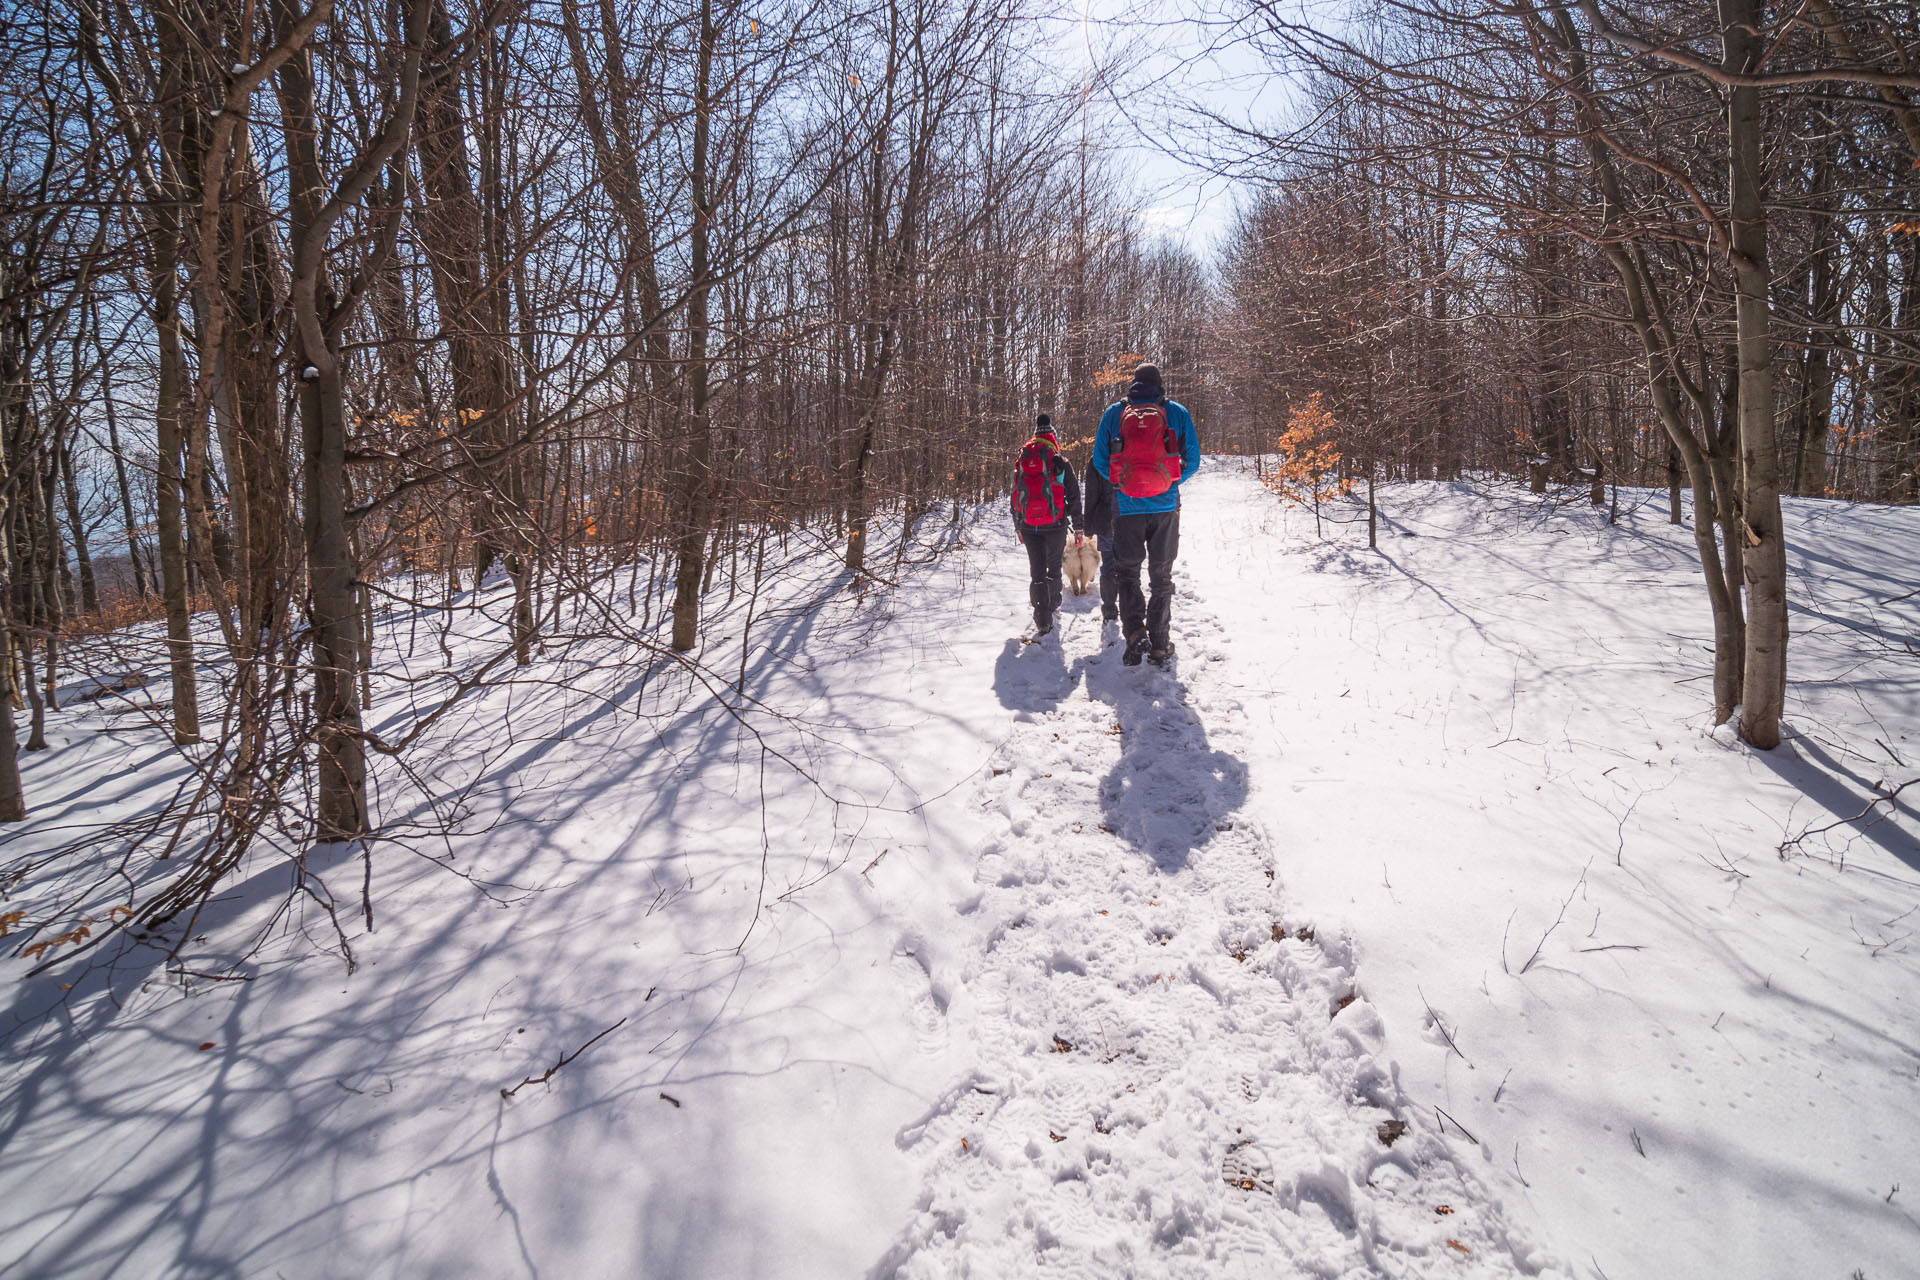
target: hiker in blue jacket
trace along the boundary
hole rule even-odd
[[[1145,362],[1136,369],[1125,400],[1109,406],[1102,416],[1089,466],[1113,484],[1116,504],[1113,547],[1121,626],[1126,645],[1123,662],[1136,666],[1144,655],[1164,667],[1175,652],[1169,635],[1173,589],[1172,566],[1178,552],[1179,486],[1200,467],[1200,442],[1189,410],[1166,397],[1160,369]],[[1145,563],[1152,598],[1143,597],[1139,572]]]

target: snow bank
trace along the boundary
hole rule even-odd
[[[1414,485],[1388,491],[1383,545],[1301,546],[1312,522],[1249,498],[1193,504],[1189,544],[1215,548],[1209,594],[1232,633],[1266,642],[1238,678],[1260,694],[1269,732],[1248,766],[1266,784],[1252,806],[1276,834],[1279,877],[1320,925],[1355,933],[1361,984],[1383,1014],[1403,1086],[1425,1124],[1474,1158],[1498,1195],[1586,1276],[1910,1274],[1920,1249],[1920,1217],[1903,1187],[1920,1186],[1920,1017],[1914,1003],[1920,844],[1912,791],[1873,823],[1842,824],[1780,856],[1783,841],[1849,816],[1920,769],[1920,686],[1913,663],[1920,611],[1910,590],[1920,578],[1920,511],[1790,501],[1794,622],[1786,745],[1756,753],[1710,723],[1708,613],[1687,530],[1667,524],[1663,495],[1630,494],[1618,527],[1599,509],[1459,486]]]

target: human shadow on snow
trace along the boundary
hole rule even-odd
[[[1038,714],[1054,710],[1071,694],[1076,681],[1065,660],[1060,634],[1057,630],[1029,641],[1017,636],[1008,638],[994,667],[994,691],[1001,705],[1007,709]]]
[[[1001,705],[1010,710],[1039,714],[1055,710],[1076,689],[1086,658],[1076,658],[1070,668],[1065,658],[1063,632],[1069,629],[1072,618],[1098,615],[1100,601],[1097,590],[1081,594],[1066,592],[1055,616],[1056,626],[1049,634],[1029,640],[1017,636],[1008,638],[994,668],[994,691]]]
[[[1162,873],[1184,870],[1193,852],[1229,826],[1248,796],[1248,769],[1242,759],[1212,746],[1201,717],[1177,671],[1123,666],[1118,645],[1111,645],[1096,657],[1081,661],[1089,696],[1113,709],[1122,755],[1100,784],[1099,801],[1105,826],[1128,844],[1149,856]]]

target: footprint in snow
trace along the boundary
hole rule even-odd
[[[905,939],[896,951],[891,963],[892,976],[906,995],[917,1048],[922,1054],[933,1055],[943,1051],[948,1045],[947,996],[943,988],[933,983],[930,965],[923,953],[925,944],[915,939]]]

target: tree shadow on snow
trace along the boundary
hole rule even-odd
[[[0,1188],[15,1188],[53,1168],[75,1171],[33,1197],[30,1219],[0,1191],[0,1277],[174,1274],[208,1280],[264,1274],[525,1275],[576,1206],[554,1192],[544,1153],[584,1133],[605,1150],[653,1131],[637,1118],[710,1079],[866,1071],[883,1088],[902,1088],[861,1061],[809,1056],[793,1035],[805,990],[781,1008],[740,1012],[740,999],[789,967],[802,940],[823,973],[838,974],[839,931],[785,923],[749,952],[724,949],[743,934],[752,897],[725,890],[755,881],[763,850],[729,842],[738,772],[725,768],[745,735],[681,664],[604,662],[605,677],[577,690],[543,679],[516,690],[517,736],[481,719],[496,704],[473,702],[466,732],[449,719],[444,765],[463,812],[446,819],[431,797],[395,805],[386,825],[402,832],[453,825],[472,893],[433,888],[444,869],[394,856],[400,840],[375,852],[383,937],[354,941],[370,967],[342,1000],[339,971],[301,946],[273,946],[251,960],[235,923],[288,894],[291,864],[263,849],[201,916],[195,967],[234,981],[201,982],[188,1018],[162,949],[119,938],[103,946],[82,976],[60,970],[17,982],[0,1002]],[[648,1276],[699,1273],[752,1213],[725,1181],[749,1129],[723,1110],[698,1111],[671,1103],[676,1144],[725,1157],[635,1182],[634,1236],[610,1242]],[[789,724],[768,711],[755,724],[804,766],[858,738],[807,700],[831,693],[880,608],[824,605],[847,594],[833,577],[757,616],[746,687],[778,674],[784,703],[813,710]],[[775,826],[774,859],[814,875],[812,811],[838,803],[806,792]],[[662,941],[641,965],[626,946],[583,952],[572,939],[642,922],[690,941],[683,957]],[[553,1080],[512,1100],[497,1095],[617,1023],[623,1029]],[[280,929],[329,942],[332,923],[297,898]],[[501,1226],[452,1232],[434,1221],[478,1202]],[[345,844],[309,853],[308,871],[355,871]],[[595,839],[567,836],[555,815],[599,814]],[[401,699],[384,701],[374,722],[390,733],[403,721]],[[689,846],[699,852],[701,887],[686,869]]]
[[[1183,870],[1195,850],[1229,827],[1248,794],[1248,766],[1232,754],[1213,748],[1199,714],[1177,673],[1146,666],[1127,668],[1121,663],[1119,647],[1112,646],[1084,665],[1089,696],[1113,708],[1122,756],[1100,784],[1099,801],[1105,824],[1119,838],[1149,856],[1163,874]]]
[[[1763,765],[1823,808],[1826,816],[1810,815],[1794,822],[1788,838],[1831,825],[1830,830],[1813,835],[1800,846],[1800,852],[1811,856],[1842,855],[1855,840],[1864,840],[1878,847],[1915,872],[1920,873],[1920,850],[1906,826],[1920,819],[1920,808],[1906,795],[1890,798],[1876,785],[1879,780],[1852,769],[1805,734],[1795,734],[1773,751],[1752,753]]]

